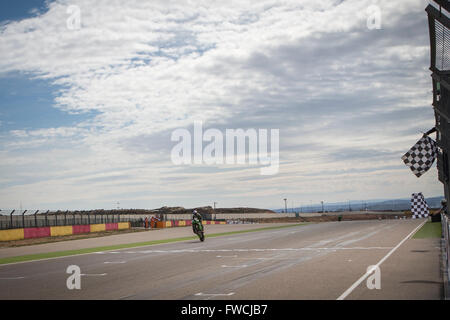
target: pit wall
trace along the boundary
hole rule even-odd
[[[191,226],[192,224],[191,220],[173,220],[171,221],[161,221],[157,222],[157,228],[167,228],[176,227]],[[226,224],[226,222],[224,221],[203,221],[201,222],[205,225],[218,224]]]
[[[130,222],[123,222],[121,223],[95,224],[91,225],[58,226],[51,227],[33,228],[27,228],[4,230],[0,230],[0,242],[5,241],[9,241],[27,239],[48,237],[67,236],[65,235],[85,234],[95,232],[117,230],[130,229]]]

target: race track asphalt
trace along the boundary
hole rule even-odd
[[[330,222],[207,238],[205,242],[193,240],[96,253],[0,266],[0,299],[141,299],[164,300],[242,299],[257,300],[344,299],[442,299],[442,282],[440,272],[440,239],[411,239],[410,237],[425,220],[379,220],[373,221],[356,221]],[[66,269],[72,265],[80,266],[81,274],[81,290],[69,290],[66,283],[69,276]],[[367,281],[372,275],[366,273],[369,266],[379,264],[381,289],[368,289]],[[34,250],[32,246],[17,250],[21,251]],[[220,226],[225,230],[233,230],[233,226]],[[183,228],[183,232],[191,233],[190,228]],[[97,241],[108,242],[107,236]],[[215,229],[206,226],[207,233]]]

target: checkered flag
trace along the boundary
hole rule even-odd
[[[426,135],[424,135],[402,158],[405,164],[410,167],[410,168],[417,177],[419,177],[429,170],[436,158],[437,154],[437,147],[436,142]]]
[[[429,213],[429,208],[425,199],[422,193],[420,192],[418,193],[413,193],[411,197],[411,209],[412,217],[413,219],[424,218],[428,217]]]

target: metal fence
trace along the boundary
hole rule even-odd
[[[44,212],[36,211],[14,211],[8,212],[0,211],[0,230],[23,228],[31,228],[57,226],[81,225],[124,222],[131,222],[132,226],[140,226],[142,220],[132,215],[119,213],[111,214],[80,212],[59,211],[53,212],[48,211]]]
[[[450,237],[449,239],[450,231],[449,216],[443,213],[441,214],[442,228],[442,239],[443,243],[442,248],[443,275],[444,285],[444,294],[446,300],[450,299],[449,275],[450,273]]]

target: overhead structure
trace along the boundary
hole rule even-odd
[[[450,1],[446,0],[433,0],[434,2],[429,4],[426,9],[428,15],[430,44],[430,53],[431,63],[430,70],[432,74],[433,100],[433,104],[436,122],[436,141],[440,150],[437,157],[438,178],[444,185],[444,191],[447,201],[450,201],[449,186],[449,173],[450,133]]]

